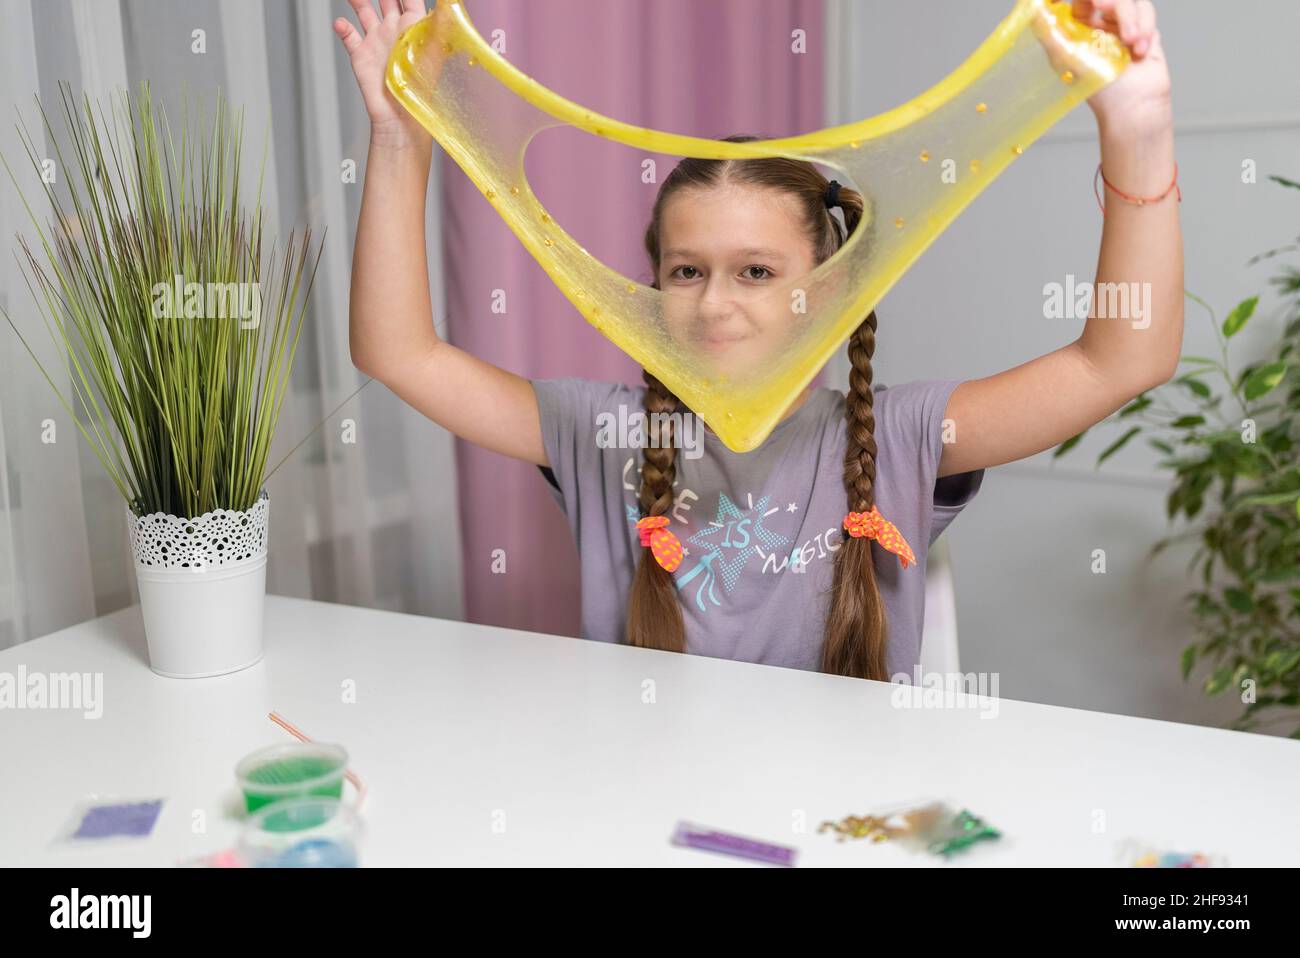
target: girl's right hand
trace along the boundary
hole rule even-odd
[[[377,15],[370,0],[348,0],[360,22],[360,32],[344,16],[335,20],[333,26],[347,52],[371,122],[372,141],[395,147],[429,144],[431,137],[413,116],[399,104],[385,86],[385,73],[389,56],[398,36],[426,15],[424,0],[405,0],[405,11],[399,9],[399,0],[379,0],[381,15]]]

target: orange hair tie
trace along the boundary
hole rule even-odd
[[[667,516],[651,516],[640,519],[637,523],[641,546],[650,547],[653,557],[664,569],[671,573],[679,567],[683,558],[683,549],[676,535],[665,528],[670,522]]]
[[[915,564],[916,560],[912,550],[896,527],[882,516],[874,505],[869,512],[848,512],[842,524],[851,537],[874,539],[885,549],[898,555],[902,568],[906,569],[911,564]]]

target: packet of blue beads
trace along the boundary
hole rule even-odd
[[[55,842],[74,844],[146,839],[151,836],[164,804],[164,799],[109,799],[99,796],[90,796],[76,803],[70,815],[56,836]]]
[[[832,831],[839,836],[839,841],[867,838],[874,843],[889,841],[897,843],[911,850],[947,857],[981,842],[1000,839],[1001,833],[967,809],[954,807],[944,802],[930,802],[861,816],[849,815],[837,822],[827,821],[818,830],[822,832]]]

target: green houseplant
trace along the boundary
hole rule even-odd
[[[288,240],[282,256],[264,246],[260,179],[250,212],[241,193],[242,112],[235,118],[219,92],[213,122],[191,121],[189,108],[177,140],[146,81],[134,96],[123,92],[107,116],[84,96],[80,110],[66,85],[60,87],[69,151],[66,157],[43,106],[40,111],[55,156],[41,157],[23,124],[19,135],[53,212],[54,222],[43,228],[6,158],[5,166],[37,230],[43,261],[22,237],[20,259],[35,305],[65,367],[67,388],[61,388],[14,317],[5,316],[126,502],[152,668],[161,674],[194,677],[233,671],[260,660],[269,501],[264,490],[272,438],[282,406],[320,251],[310,256],[310,230]],[[67,201],[53,186],[61,174],[66,178]]]
[[[1253,317],[1260,297],[1253,296],[1237,304],[1220,323],[1209,305],[1189,292],[1188,297],[1206,310],[1220,345],[1219,357],[1182,356],[1183,371],[1167,384],[1142,394],[1106,422],[1127,428],[1099,454],[1098,465],[1140,435],[1165,457],[1159,465],[1173,474],[1166,507],[1169,521],[1185,520],[1186,528],[1155,543],[1152,556],[1177,540],[1194,539],[1198,542],[1189,567],[1199,584],[1186,596],[1199,637],[1182,652],[1181,669],[1185,681],[1199,664],[1206,672],[1203,691],[1213,697],[1236,689],[1245,708],[1232,725],[1241,730],[1260,730],[1278,724],[1300,739],[1300,447],[1291,433],[1300,405],[1300,381],[1294,356],[1300,344],[1300,268],[1284,262],[1272,282],[1284,300],[1286,316],[1280,337],[1264,357],[1235,369],[1229,357],[1229,343]],[[1300,250],[1300,240],[1252,258],[1250,264]],[[1063,456],[1080,441],[1083,432],[1057,447],[1052,458]],[[1300,183],[1273,175],[1272,181],[1288,189],[1300,189]]]

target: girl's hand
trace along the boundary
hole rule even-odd
[[[1155,5],[1149,0],[1073,0],[1072,13],[1077,20],[1115,35],[1128,47],[1133,61],[1118,79],[1089,98],[1088,103],[1100,125],[1112,128],[1132,127],[1136,131],[1169,123],[1171,118],[1170,96],[1171,82],[1157,27]]]
[[[424,0],[405,0],[405,11],[399,9],[399,0],[378,0],[381,14],[377,15],[370,0],[348,0],[358,18],[361,28],[359,32],[344,16],[335,20],[333,26],[347,52],[371,122],[372,141],[399,148],[432,142],[430,135],[393,97],[385,85],[385,73],[389,55],[399,34],[426,15]]]

